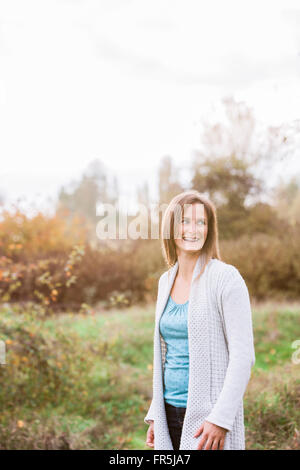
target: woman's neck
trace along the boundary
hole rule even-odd
[[[190,253],[182,252],[177,255],[178,262],[178,266],[177,277],[178,277],[187,282],[191,280],[196,263],[199,256],[199,252],[195,253]]]

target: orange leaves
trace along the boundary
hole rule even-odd
[[[63,254],[71,248],[74,244],[83,242],[86,238],[86,228],[84,224],[78,225],[71,219],[67,219],[58,215],[48,216],[40,212],[32,218],[22,213],[19,208],[14,214],[7,211],[3,211],[0,226],[0,243],[2,250],[18,255],[30,260],[40,256],[47,256],[50,250]]]
[[[52,289],[51,293],[51,297],[52,301],[56,302],[55,301],[57,300],[58,292],[56,289]]]
[[[19,356],[15,354],[14,354],[10,356],[12,357],[11,358],[9,362],[14,365],[18,367],[21,361],[21,360],[20,356]]]
[[[19,250],[21,249],[23,245],[20,243],[14,244],[16,243],[12,243],[10,244],[9,244],[7,248],[9,248],[7,249],[11,251],[15,250]]]

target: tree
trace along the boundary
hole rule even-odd
[[[168,204],[173,197],[184,190],[179,180],[179,169],[175,168],[171,156],[166,156],[162,158],[159,170],[158,187],[159,185],[159,204]]]
[[[144,182],[142,185],[138,185],[136,193],[137,193],[137,199],[138,203],[143,204],[148,207],[150,207],[150,195],[149,186],[148,182]]]
[[[288,221],[293,227],[296,223],[300,223],[300,175],[294,176],[286,183],[281,180],[278,184],[274,189],[274,209],[276,213],[281,220]]]
[[[79,214],[88,222],[95,223],[99,220],[96,212],[97,204],[104,203],[109,203],[114,204],[118,201],[119,195],[119,191],[117,178],[114,176],[111,184],[108,183],[108,179],[105,168],[101,161],[95,158],[89,165],[79,182],[76,181],[71,183],[69,188],[67,191],[63,186],[59,193],[57,212],[65,214],[67,212],[71,217],[75,214]]]
[[[201,147],[194,152],[193,170],[201,173],[203,162],[218,159],[228,159],[231,166],[230,159],[242,162],[248,170],[248,174],[252,174],[259,183],[258,189],[248,196],[247,203],[253,203],[258,201],[265,197],[270,198],[271,196],[268,184],[270,173],[275,173],[276,165],[284,160],[286,163],[296,155],[299,147],[300,129],[300,121],[294,121],[277,126],[264,126],[256,120],[253,111],[243,102],[237,102],[231,96],[222,100],[220,110],[214,110],[216,113],[201,122]]]
[[[282,150],[288,138],[283,136],[284,132],[270,128],[262,134],[252,112],[244,103],[235,102],[232,98],[228,98],[223,101],[223,116],[220,122],[212,122],[208,120],[202,123],[201,148],[195,151],[192,166],[193,175],[192,180],[192,187],[211,198],[218,208],[218,219],[221,236],[225,238],[235,238],[244,233],[254,233],[258,231],[266,233],[279,229],[280,225],[277,215],[270,204],[263,202],[264,197],[271,195],[267,186],[267,176],[282,154]]]

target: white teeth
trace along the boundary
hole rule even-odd
[[[197,238],[193,238],[183,237],[184,240],[188,241],[192,241],[192,242],[200,240]]]

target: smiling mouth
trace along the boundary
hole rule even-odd
[[[201,239],[197,238],[183,237],[184,242],[185,241],[189,241],[192,242],[201,241],[199,240]]]

